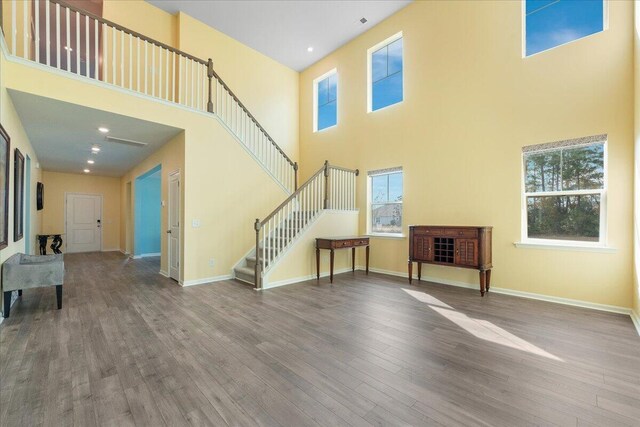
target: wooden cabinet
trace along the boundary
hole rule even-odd
[[[408,263],[409,283],[412,279],[413,262],[417,262],[418,270],[418,280],[421,280],[422,267],[423,263],[475,269],[479,270],[481,295],[489,291],[492,265],[492,227],[488,226],[477,227],[461,226],[419,226],[409,226],[409,259]]]

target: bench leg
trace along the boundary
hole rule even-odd
[[[56,285],[56,292],[57,304],[57,308],[60,309],[62,308],[62,285]]]
[[[12,293],[12,291],[5,291],[3,294],[3,298],[4,302],[3,307],[3,316],[4,318],[8,318],[10,313],[10,308]]]

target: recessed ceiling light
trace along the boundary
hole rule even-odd
[[[108,133],[109,131],[109,129],[105,127],[99,127],[98,130],[102,133]]]
[[[84,169],[84,173],[90,173],[90,170],[88,169]]]
[[[87,161],[88,164],[94,164],[95,162],[95,161],[90,159],[90,160]]]
[[[313,52],[314,48],[311,46],[310,45],[307,49],[308,52]]]
[[[92,152],[95,153],[101,152],[100,151],[100,147],[96,146],[93,146],[91,149]]]

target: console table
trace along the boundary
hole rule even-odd
[[[330,250],[330,283],[333,283],[334,261],[334,249],[352,249],[352,271],[355,271],[355,251],[356,247],[366,247],[366,275],[369,271],[369,264],[370,246],[369,237],[352,236],[349,237],[316,238],[316,254],[317,278],[319,281],[320,275],[320,249],[325,249]]]
[[[479,270],[480,292],[482,296],[489,291],[492,265],[492,227],[488,226],[477,227],[467,226],[433,226],[417,225],[409,227],[409,249],[408,272],[409,284],[412,280],[413,261],[417,263],[418,269],[418,280],[421,280],[422,263],[474,269]]]

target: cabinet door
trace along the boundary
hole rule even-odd
[[[433,238],[421,235],[415,235],[413,239],[413,255],[415,260],[431,261],[433,258],[433,248],[432,250],[433,242]]]
[[[475,239],[456,239],[456,264],[460,265],[473,266],[478,266],[478,241]]]

